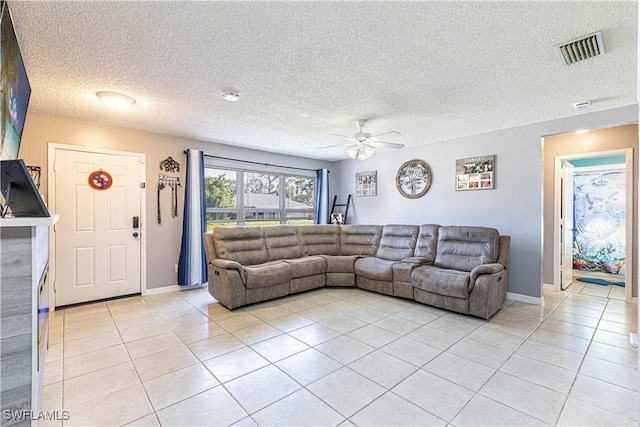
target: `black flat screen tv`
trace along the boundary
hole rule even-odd
[[[0,77],[0,160],[11,159],[17,159],[24,127],[31,90],[9,10],[9,6],[6,1],[0,1],[1,10],[0,19],[0,68],[3,70]]]
[[[3,218],[9,208],[14,217],[50,217],[49,212],[42,198],[39,193],[31,175],[22,159],[4,160],[0,161],[0,189],[3,199],[0,209]]]

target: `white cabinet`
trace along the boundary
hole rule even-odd
[[[58,220],[58,216],[47,218],[10,218],[0,219],[0,374],[2,425],[29,424],[29,420],[19,416],[13,417],[6,414],[30,413],[36,416],[40,408],[40,399],[48,344],[49,294],[48,286],[49,228]]]

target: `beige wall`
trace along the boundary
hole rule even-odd
[[[626,206],[632,206],[632,212],[633,230],[637,230],[638,218],[637,190],[636,185],[638,178],[638,127],[636,124],[621,126],[591,131],[580,136],[574,133],[545,137],[543,141],[544,181],[544,217],[543,224],[544,228],[543,235],[544,240],[543,255],[543,284],[553,284],[554,250],[556,243],[554,239],[554,203],[555,193],[554,178],[555,156],[574,155],[612,150],[633,148],[633,177],[634,187],[632,192],[634,201]],[[632,260],[634,297],[637,295],[638,247],[637,232],[634,231],[633,252],[634,256]]]
[[[177,277],[173,266],[178,263],[182,230],[183,198],[186,161],[183,151],[189,148],[202,150],[206,154],[271,164],[312,169],[325,168],[332,170],[333,163],[241,148],[218,144],[140,131],[97,123],[29,112],[27,117],[20,149],[19,156],[29,165],[42,167],[41,191],[47,198],[47,159],[48,143],[53,143],[127,151],[146,154],[147,166],[146,224],[147,266],[147,289],[177,285]],[[167,158],[171,156],[181,164],[180,179],[183,184],[178,197],[178,218],[171,218],[167,191],[163,196],[162,224],[157,224],[156,184],[159,171],[159,162]],[[236,167],[243,167],[243,163],[238,163]]]

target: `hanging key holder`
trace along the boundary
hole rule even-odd
[[[172,177],[167,175],[163,173],[158,173],[157,200],[157,208],[158,224],[161,224],[161,190],[168,187],[171,191],[171,215],[174,219],[178,216],[177,201],[177,190],[181,185],[179,177]]]
[[[177,205],[177,189],[180,185],[179,180],[179,178],[176,179],[178,180],[174,181],[173,180],[169,182],[169,185],[171,189],[171,205],[172,217],[175,218],[178,216]]]
[[[161,192],[165,187],[164,181],[161,179],[158,180],[157,191],[157,218],[158,224],[161,224]]]

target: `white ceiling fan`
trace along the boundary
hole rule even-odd
[[[363,132],[363,126],[366,124],[367,120],[363,119],[358,119],[355,123],[359,128],[359,132],[355,133],[351,136],[349,136],[338,134],[330,134],[330,135],[344,138],[350,141],[339,144],[330,145],[317,148],[322,149],[337,147],[346,146],[346,153],[350,158],[360,160],[365,160],[369,158],[374,154],[377,147],[397,149],[403,148],[404,144],[395,143],[380,141],[376,139],[381,136],[393,134],[400,135],[400,133],[396,131],[391,131],[376,135],[372,135],[369,133]]]

